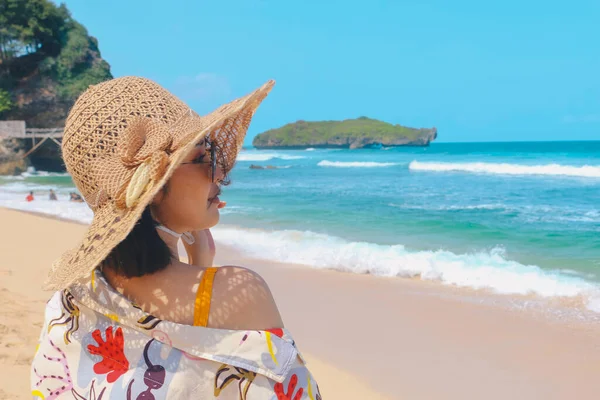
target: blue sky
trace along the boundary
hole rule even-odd
[[[492,2],[463,0],[403,1],[288,1],[274,0],[206,1],[68,0],[66,4],[76,19],[87,27],[90,34],[98,38],[102,56],[110,63],[113,76],[138,75],[154,79],[189,103],[200,114],[206,113],[223,103],[245,94],[272,77],[278,83],[256,114],[246,142],[258,133],[298,120],[334,120],[366,116],[414,127],[438,127],[439,142],[533,140],[600,140],[600,1],[507,0]]]

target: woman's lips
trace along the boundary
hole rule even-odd
[[[227,203],[223,201],[222,202],[218,196],[214,196],[216,197],[211,198],[208,200],[210,204],[211,205],[216,204],[218,209],[224,208],[225,207]]]

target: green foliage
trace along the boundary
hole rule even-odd
[[[21,82],[26,79],[32,90],[43,87],[45,91],[52,90],[60,101],[71,102],[89,86],[112,78],[109,65],[100,56],[97,40],[89,36],[86,28],[73,19],[65,5],[56,6],[51,0],[0,0],[0,88],[10,90],[18,86],[22,87]]]
[[[7,91],[0,89],[0,114],[11,109],[13,105],[12,101],[11,100],[10,95]]]
[[[0,58],[5,61],[18,56],[38,51],[42,51],[49,55],[56,55],[60,49],[60,45],[65,32],[65,23],[70,17],[69,13],[64,4],[58,7],[48,0],[0,0]]]
[[[89,37],[85,28],[80,24],[75,21],[71,22],[72,27],[68,30],[65,43],[59,55],[56,59],[54,65],[54,69],[57,81],[61,83],[59,90],[60,97],[70,99],[76,98],[81,93],[90,85],[98,83],[112,78],[109,65],[104,60],[100,59],[93,60],[93,53],[98,52],[97,43],[94,38]]]
[[[340,121],[324,121],[314,122],[298,121],[284,126],[280,128],[267,131],[255,137],[253,146],[269,146],[269,143],[279,146],[292,147],[337,145],[342,146],[355,144],[357,146],[376,144],[392,145],[415,141],[432,133],[432,129],[417,129],[396,125],[365,117]]]

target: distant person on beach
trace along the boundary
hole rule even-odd
[[[57,199],[57,197],[53,189],[50,189],[49,196],[49,200],[54,201],[58,200]]]
[[[28,195],[26,196],[26,200],[27,202],[31,202],[34,201],[34,195],[33,191],[30,191]]]
[[[70,201],[75,202],[84,202],[84,201],[80,195],[74,192],[71,192],[70,195]]]
[[[214,266],[215,246],[209,229],[218,224],[224,203],[219,197],[235,162],[254,113],[273,86],[273,81],[205,116],[200,116],[172,94],[151,80],[135,77],[123,77],[90,86],[75,103],[65,125],[62,152],[66,168],[94,216],[81,242],[54,263],[44,288],[57,291],[48,303],[39,346],[32,363],[32,394],[91,398],[91,392],[107,399],[166,399],[217,398],[221,400],[306,399],[321,400],[319,389],[284,324],[267,283],[258,273],[240,266]],[[186,255],[179,257],[178,244],[181,239]]]

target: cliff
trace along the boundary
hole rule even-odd
[[[355,149],[381,145],[386,146],[426,146],[437,137],[437,128],[427,129],[423,128],[419,129],[390,124],[385,122],[365,117],[360,118],[340,121],[325,121],[313,122],[299,121],[288,124],[280,128],[267,131],[256,136],[253,141],[253,146],[259,149],[294,148],[346,148]]]
[[[0,89],[0,120],[24,120],[29,128],[47,128],[62,127],[70,108],[76,99],[88,86],[112,78],[109,64],[102,59],[96,38],[89,36],[84,26],[73,19],[65,5],[58,6],[48,0],[21,0],[12,2],[0,2]],[[15,173],[30,163],[39,169],[59,170],[63,167],[56,144],[46,142],[33,156],[30,160],[22,161],[20,167],[15,169]],[[14,163],[18,161],[18,154],[28,150],[32,142],[18,139],[3,139],[0,144],[0,163]]]

